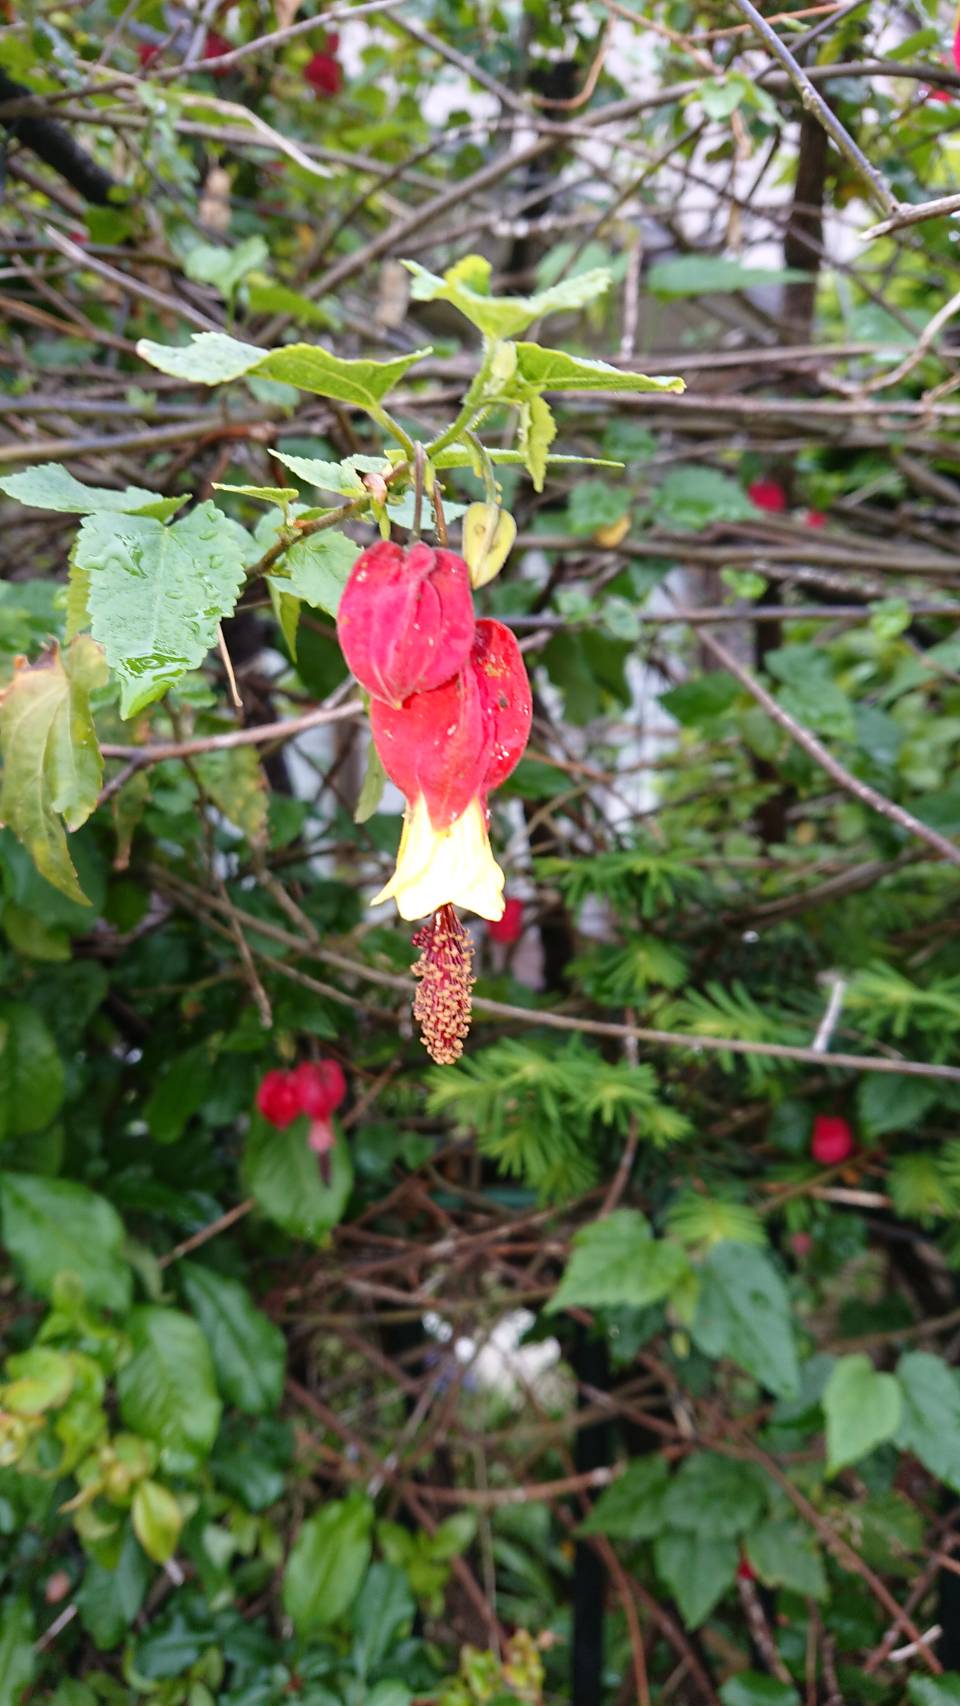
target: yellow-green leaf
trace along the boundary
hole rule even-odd
[[[94,810],[102,781],[102,761],[89,704],[89,692],[105,683],[107,672],[101,647],[87,635],[75,637],[65,655],[55,644],[32,666],[19,661],[12,680],[0,697],[0,743],[4,764],[0,798],[0,817],[31,854],[39,871],[51,884],[72,899],[87,905],[68,851],[65,829],[78,829]]]
[[[183,1516],[177,1500],[169,1490],[157,1482],[148,1479],[141,1482],[135,1492],[132,1505],[132,1522],[134,1531],[143,1549],[152,1560],[161,1565],[169,1561],[175,1552],[183,1521]]]

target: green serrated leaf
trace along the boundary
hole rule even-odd
[[[490,262],[479,256],[467,256],[440,277],[410,259],[401,262],[413,276],[412,297],[416,300],[443,300],[455,307],[487,337],[495,339],[511,338],[541,317],[554,312],[578,309],[606,292],[612,280],[608,269],[599,268],[581,273],[528,297],[497,297],[489,295]]]
[[[786,1288],[769,1258],[757,1248],[731,1242],[721,1244],[711,1251],[699,1271],[700,1291],[690,1333],[701,1351],[709,1357],[728,1356],[777,1395],[795,1392],[799,1378],[791,1311]]]
[[[159,370],[190,383],[217,385],[252,372],[340,402],[376,411],[383,399],[413,364],[432,352],[428,347],[384,362],[340,358],[316,345],[293,344],[271,352],[236,340],[222,332],[196,334],[187,346],[166,346],[142,339],[136,347],[139,355]]]
[[[517,376],[526,385],[538,391],[576,392],[581,391],[642,392],[679,393],[685,389],[684,380],[675,376],[652,377],[616,368],[604,362],[575,357],[562,350],[548,349],[536,343],[517,343]]]
[[[328,529],[294,542],[286,551],[276,568],[266,578],[279,592],[295,596],[312,607],[322,609],[332,616],[336,616],[343,589],[361,549],[359,545],[338,530]]]
[[[212,489],[279,505],[298,499],[299,493],[296,487],[288,487],[263,486],[212,482]]]
[[[902,1395],[902,1411],[897,1438],[901,1450],[912,1452],[935,1477],[956,1491],[960,1491],[960,1382],[955,1371],[939,1357],[927,1352],[911,1351],[900,1357],[896,1373]]]
[[[90,486],[78,480],[58,463],[46,463],[0,478],[0,491],[27,506],[67,513],[89,514],[100,512],[146,515],[161,519],[171,516],[187,501],[186,497],[168,497],[142,488],[128,487],[122,490]]]
[[[822,1402],[826,1423],[828,1474],[834,1474],[841,1468],[866,1456],[878,1445],[895,1434],[901,1420],[902,1406],[901,1389],[893,1375],[878,1372],[865,1354],[857,1353],[842,1357],[837,1362],[825,1387]]]
[[[199,666],[216,640],[219,622],[231,613],[242,585],[249,538],[242,529],[208,501],[197,506],[185,519],[165,526],[153,518],[90,516],[82,523],[76,546],[76,562],[90,574],[89,605],[94,637],[102,642],[108,661],[121,683],[121,715],[128,719],[165,692],[188,670]]]
[[[636,1210],[620,1209],[581,1229],[575,1236],[573,1253],[556,1293],[545,1308],[549,1314],[571,1306],[596,1307],[644,1307],[667,1296],[680,1285],[689,1272],[688,1260],[679,1246],[666,1240],[655,1240],[644,1217]]]
[[[184,273],[195,282],[212,285],[229,302],[248,273],[262,266],[269,256],[267,243],[261,235],[253,235],[232,248],[201,241],[191,246],[184,259]]]
[[[275,448],[271,454],[297,477],[321,490],[335,491],[350,497],[362,495],[365,490],[357,468],[348,462],[339,463],[308,457],[287,454]],[[387,469],[385,459],[382,466]]]
[[[828,1583],[822,1558],[811,1532],[800,1522],[784,1519],[765,1522],[751,1532],[746,1539],[747,1556],[760,1582],[769,1587],[783,1587],[792,1592],[817,1599],[825,1599],[828,1593]]]
[[[33,665],[20,664],[0,700],[0,741],[4,762],[0,799],[0,816],[31,854],[39,871],[52,885],[73,900],[87,905],[68,851],[64,826],[73,831],[83,824],[95,808],[102,780],[102,760],[89,704],[89,694],[107,679],[101,647],[87,636],[77,636],[63,655],[56,644]]]
[[[549,458],[547,454],[550,445],[556,436],[557,426],[549,405],[543,397],[533,396],[523,402],[520,409],[519,434],[522,455],[536,491],[541,492],[544,486]]]
[[[737,1543],[728,1539],[701,1540],[695,1533],[664,1533],[653,1543],[657,1572],[676,1600],[685,1624],[692,1630],[700,1626],[734,1581],[738,1560]]]
[[[41,1131],[59,1112],[65,1093],[64,1067],[51,1032],[41,1014],[25,1000],[0,1001],[0,1139],[18,1138]]]

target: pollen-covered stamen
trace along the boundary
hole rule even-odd
[[[472,974],[474,948],[469,935],[453,907],[445,903],[412,938],[413,944],[421,952],[413,967],[414,976],[420,979],[413,1005],[414,1016],[420,1027],[423,1044],[436,1064],[452,1064],[461,1056],[471,1019],[471,992],[475,979]]]

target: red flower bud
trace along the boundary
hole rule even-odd
[[[346,1082],[342,1068],[337,1061],[329,1058],[314,1062],[304,1062],[290,1075],[298,1093],[300,1109],[313,1120],[327,1121],[346,1096]]]
[[[837,1165],[848,1159],[855,1149],[855,1140],[850,1126],[846,1119],[840,1116],[818,1115],[814,1120],[811,1147],[811,1155],[815,1161],[824,1166]]]
[[[343,68],[334,55],[340,42],[337,33],[329,32],[326,37],[324,50],[315,53],[305,66],[303,74],[305,81],[309,83],[316,93],[333,96],[339,92],[343,82]]]
[[[960,71],[960,19],[958,19],[955,30],[952,43],[952,54],[955,67]]]
[[[158,45],[146,42],[140,42],[137,47],[137,55],[141,65],[145,69],[149,67],[159,54],[160,49]]]
[[[487,931],[490,939],[500,944],[513,945],[520,939],[524,928],[524,903],[518,898],[507,898],[504,903],[504,912],[499,920],[487,921]]]
[[[799,1231],[791,1235],[790,1246],[794,1255],[800,1260],[805,1259],[810,1253],[813,1243],[811,1233]]]
[[[202,55],[203,60],[217,59],[231,51],[231,44],[216,31],[209,30],[206,35]],[[215,75],[222,75],[223,71],[215,71]]]
[[[283,1130],[293,1122],[302,1112],[301,1095],[296,1083],[294,1073],[280,1070],[270,1070],[263,1079],[256,1093],[256,1106],[264,1118],[278,1129]]]
[[[819,528],[826,525],[827,518],[825,514],[817,510],[809,510],[805,517],[805,524],[809,527]]]
[[[476,637],[468,663],[454,679],[431,691],[414,694],[398,708],[375,699],[371,707],[371,725],[375,745],[388,775],[412,803],[423,794],[434,829],[446,828],[460,816],[475,797],[481,801],[511,773],[526,746],[532,717],[532,698],[522,655],[513,634],[500,622],[484,620],[476,624]]]
[[[415,694],[432,692],[451,680],[467,661],[474,638],[475,627],[469,574],[466,563],[452,552],[418,543],[408,552],[395,543],[380,541],[360,554],[344,590],[338,612],[338,634],[344,657],[359,682],[376,699],[398,707]]]
[[[756,507],[771,512],[781,512],[787,509],[787,498],[784,489],[775,479],[760,479],[747,487],[748,496]]]
[[[739,1580],[750,1582],[756,1579],[754,1570],[749,1562],[746,1558],[742,1558],[737,1567],[737,1576]]]

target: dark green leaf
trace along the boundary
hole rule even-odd
[[[911,1677],[908,1681],[908,1692],[912,1706],[960,1706],[960,1673],[947,1673],[936,1678],[919,1676]]]
[[[865,1137],[875,1138],[891,1132],[913,1133],[938,1098],[938,1085],[922,1079],[892,1074],[865,1073],[861,1076],[857,1091],[857,1108]]]
[[[56,1116],[63,1102],[65,1083],[63,1063],[46,1023],[34,1007],[23,1001],[0,1001],[0,1141],[39,1132]]]
[[[664,1498],[663,1515],[668,1526],[693,1533],[704,1539],[729,1538],[743,1533],[757,1523],[765,1503],[764,1477],[751,1465],[708,1452],[695,1452],[681,1465]]]
[[[282,1332],[254,1305],[243,1285],[195,1262],[183,1262],[180,1271],[189,1303],[200,1323],[211,1350],[218,1385],[225,1400],[251,1415],[275,1411],[283,1394],[287,1343]]]
[[[35,1665],[34,1640],[35,1634],[34,1619],[28,1601],[23,1598],[8,1598],[0,1606],[0,1706],[20,1706],[27,1687],[34,1677]]]
[[[720,1689],[720,1698],[724,1706],[800,1706],[800,1696],[792,1686],[758,1672],[744,1671],[730,1678]]]
[[[89,1304],[123,1313],[130,1305],[131,1273],[121,1254],[125,1237],[123,1225],[112,1206],[103,1198],[77,1182],[9,1172],[0,1175],[0,1200],[3,1222],[3,1242],[21,1269],[28,1288],[51,1299],[59,1275],[67,1275],[78,1281]]]
[[[801,1523],[787,1519],[767,1521],[753,1531],[745,1538],[749,1561],[760,1581],[768,1587],[783,1587],[794,1593],[819,1599],[825,1598],[828,1591],[827,1577],[819,1550],[810,1530]]]
[[[601,1493],[588,1517],[580,1526],[580,1532],[605,1534],[613,1538],[629,1541],[651,1538],[660,1533],[664,1524],[664,1497],[667,1491],[669,1479],[666,1461],[656,1452],[632,1461],[623,1474]]]
[[[696,727],[711,721],[731,708],[740,693],[739,683],[724,670],[716,670],[698,675],[658,696],[661,706],[682,725]]]
[[[332,1227],[341,1219],[352,1187],[353,1171],[349,1150],[343,1137],[339,1135],[330,1156],[330,1184],[326,1184],[321,1175],[319,1157],[308,1147],[306,1121],[300,1118],[282,1132],[260,1120],[252,1120],[243,1163],[246,1186],[263,1211],[292,1235],[320,1243],[325,1242]]]
[[[131,1528],[127,1526],[116,1568],[108,1568],[95,1561],[88,1562],[77,1597],[81,1622],[98,1649],[107,1650],[118,1645],[140,1610],[152,1573],[148,1559],[136,1539]]]

